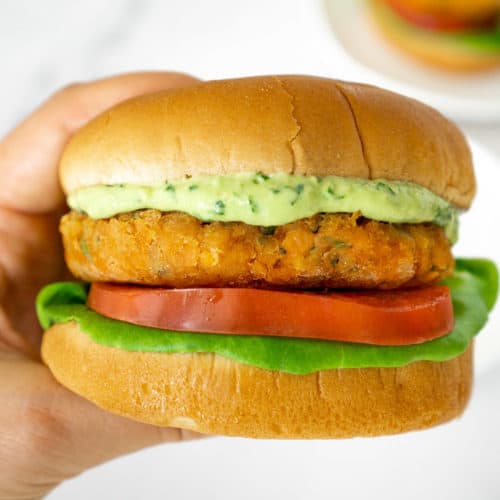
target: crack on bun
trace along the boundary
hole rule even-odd
[[[438,112],[416,101],[372,86],[306,76],[264,76],[202,83],[194,86],[137,97],[117,105],[88,123],[69,142],[60,163],[60,178],[66,193],[88,186],[103,184],[137,184],[148,185],[190,176],[220,175],[242,172],[262,172],[266,174],[281,172],[320,176],[331,175],[362,178],[380,178],[413,182],[424,186],[458,207],[468,208],[476,191],[470,151],[461,132]]]

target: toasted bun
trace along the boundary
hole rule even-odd
[[[458,19],[483,20],[495,15],[500,9],[500,0],[402,0],[398,1],[412,11],[434,15],[448,15]]]
[[[373,179],[380,178],[414,182],[426,187],[458,207],[467,208],[476,192],[470,152],[461,132],[438,112],[414,100],[371,86],[304,76],[270,76],[208,82],[184,89],[170,90],[129,100],[103,113],[88,124],[71,139],[63,155],[60,166],[61,182],[66,193],[91,185],[129,183],[150,185],[184,177],[260,171],[267,173],[283,172],[308,175],[334,175]]]
[[[390,434],[426,428],[454,418],[461,414],[469,398],[472,380],[472,349],[447,362],[416,362],[404,367],[330,370],[307,375],[293,375],[244,365],[215,354],[169,354],[130,352],[96,344],[72,322],[51,327],[43,337],[42,356],[59,382],[106,410],[151,424],[184,428],[204,433],[263,438],[341,438]]]
[[[415,12],[437,16],[451,16],[456,19],[460,19],[464,20],[468,19],[472,21],[488,19],[497,14],[500,9],[500,0],[399,0],[400,4]]]
[[[493,68],[500,66],[500,52],[494,53],[480,50],[450,40],[450,37],[444,34],[440,37],[438,32],[429,35],[429,31],[418,27],[410,26],[406,29],[401,23],[396,24],[387,16],[387,7],[379,5],[381,0],[373,0],[369,3],[372,5],[373,17],[378,27],[388,40],[401,50],[421,61],[439,68],[457,71],[475,71]]]

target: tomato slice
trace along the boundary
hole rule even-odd
[[[427,29],[442,31],[453,32],[484,28],[485,29],[494,29],[496,21],[496,16],[489,15],[481,19],[467,19],[449,14],[434,14],[421,12],[413,9],[400,0],[385,0],[386,4],[397,14],[402,18],[411,24]]]
[[[88,298],[88,307],[106,317],[140,325],[178,331],[244,335],[270,336],[333,340],[382,345],[403,345],[421,343],[447,334],[453,329],[453,313],[450,292],[446,286],[429,286],[418,289],[391,291],[330,292],[326,293],[239,288],[204,288],[182,289],[150,288],[128,285],[93,283]]]

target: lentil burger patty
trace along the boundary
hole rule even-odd
[[[367,219],[355,214],[320,214],[274,228],[254,226],[239,222],[216,222],[206,223],[184,213],[144,210],[119,215],[108,219],[94,219],[73,211],[63,217],[61,224],[67,262],[73,274],[79,278],[90,281],[108,281],[179,287],[216,286],[255,286],[315,288],[319,287],[376,288],[386,289],[432,283],[450,275],[454,266],[449,243],[442,228],[431,224],[390,224]]]

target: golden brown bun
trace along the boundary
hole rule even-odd
[[[371,4],[373,8],[373,18],[385,37],[402,51],[425,63],[444,69],[459,71],[477,71],[500,67],[500,53],[490,53],[472,49],[462,44],[450,42],[449,38],[445,35],[440,37],[437,32],[429,36],[428,31],[414,27],[403,29],[387,19],[386,6],[379,7],[380,0],[372,0]]]
[[[414,12],[418,12],[423,13],[440,16],[450,16],[465,20],[484,20],[500,12],[500,0],[398,0],[400,4]]]
[[[42,357],[60,383],[105,409],[137,420],[163,426],[173,426],[212,434],[267,438],[341,438],[390,434],[426,428],[461,415],[469,398],[472,380],[472,349],[447,362],[416,362],[404,367],[330,370],[302,376],[266,370],[241,364],[215,354],[169,354],[129,352],[96,344],[72,322],[51,327],[43,336]]]
[[[470,152],[461,132],[438,112],[418,102],[375,87],[306,76],[269,76],[208,82],[184,89],[170,90],[129,100],[105,112],[93,120],[72,138],[63,155],[60,166],[61,182],[66,193],[91,185],[126,183],[144,184],[161,183],[186,176],[219,175],[240,172],[288,173],[394,179],[421,184],[459,207],[468,208],[475,192],[475,183]]]

